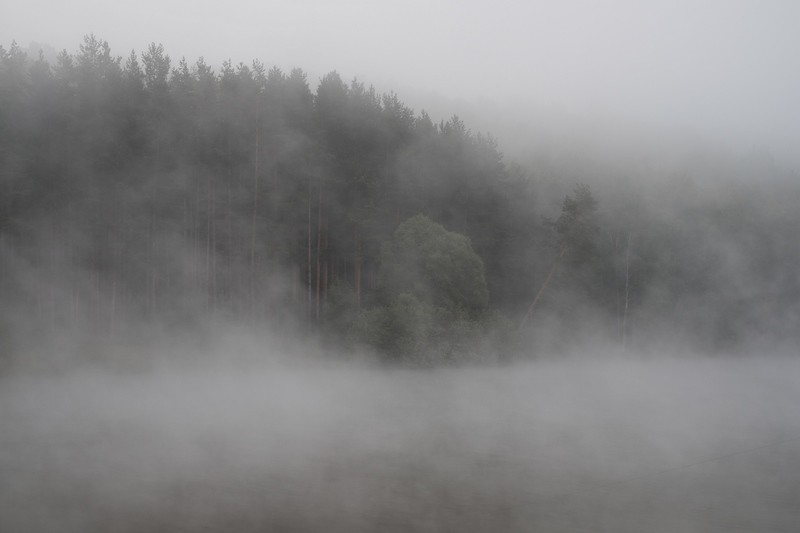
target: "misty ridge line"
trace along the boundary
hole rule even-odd
[[[36,358],[56,345],[102,359],[109,346],[137,346],[141,339],[228,324],[263,328],[344,351],[373,352],[386,361],[417,366],[495,362],[567,352],[597,343],[635,351],[654,351],[677,342],[703,352],[747,352],[758,346],[794,350],[800,316],[800,284],[793,270],[800,256],[793,234],[800,192],[797,182],[769,158],[740,159],[698,151],[678,160],[645,153],[648,165],[639,165],[636,152],[619,161],[586,158],[579,146],[558,146],[521,166],[504,156],[495,137],[474,132],[457,116],[438,122],[407,107],[395,93],[380,94],[360,81],[344,82],[335,71],[323,76],[313,93],[304,72],[226,61],[217,72],[202,59],[175,63],[158,43],[125,58],[112,55],[109,43],[89,34],[74,53],[61,52],[52,66],[42,56],[31,58],[15,43],[0,49],[2,185],[5,192],[0,210],[0,290],[6,303],[1,316],[6,365]]]

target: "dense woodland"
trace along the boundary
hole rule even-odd
[[[285,72],[257,61],[214,67],[203,62],[173,61],[160,44],[119,58],[103,40],[87,35],[75,53],[61,52],[55,65],[28,54],[14,43],[0,50],[0,326],[5,358],[31,339],[73,333],[102,336],[124,335],[132,323],[191,329],[210,320],[288,331],[341,346],[373,348],[391,358],[431,361],[559,350],[579,338],[601,338],[624,348],[680,339],[711,350],[729,350],[757,339],[796,340],[800,313],[799,249],[796,234],[800,222],[798,181],[769,162],[740,166],[730,179],[702,180],[724,172],[728,165],[694,159],[654,185],[644,176],[612,181],[518,166],[506,159],[493,136],[474,132],[455,115],[445,121],[408,108],[395,93],[381,94],[359,80],[347,81],[334,71],[312,83],[300,68]]]

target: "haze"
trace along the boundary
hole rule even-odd
[[[704,0],[520,2],[436,1],[329,1],[319,0],[253,2],[153,1],[115,3],[81,0],[70,2],[15,2],[5,7],[0,29],[5,41],[16,39],[24,49],[33,41],[73,51],[80,37],[91,32],[110,42],[114,54],[125,56],[133,49],[142,52],[150,42],[161,42],[176,61],[183,55],[191,62],[203,55],[212,66],[230,58],[235,63],[257,58],[285,69],[298,66],[306,70],[313,85],[323,74],[336,68],[346,81],[356,77],[383,90],[396,90],[414,109],[431,108],[434,95],[449,99],[440,118],[500,103],[512,103],[508,115],[532,114],[541,124],[545,117],[575,115],[582,118],[610,117],[612,123],[674,128],[677,132],[733,145],[735,150],[766,149],[783,159],[794,158],[794,147],[800,144],[800,71],[796,67],[796,51],[800,49],[800,4],[790,1]],[[484,124],[505,142],[503,127],[497,120]]]
[[[800,248],[796,234],[800,223],[800,69],[800,3],[787,1],[601,1],[517,2],[438,1],[109,2],[81,1],[5,5],[0,31],[0,532],[220,531],[608,531],[613,532],[800,531]]]
[[[701,532],[706,531],[790,532],[796,530],[800,423],[797,360],[779,358],[703,361],[684,360],[632,361],[594,352],[591,360],[566,359],[556,364],[519,365],[510,373],[507,368],[414,372],[338,367],[320,370],[296,365],[262,372],[161,372],[153,376],[111,376],[93,373],[50,379],[21,379],[0,381],[0,414],[4,423],[0,446],[0,527],[6,531],[68,532],[99,531],[529,531]]]

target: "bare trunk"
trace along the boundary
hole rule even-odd
[[[150,213],[149,235],[150,247],[150,273],[149,302],[149,308],[151,316],[154,316],[156,308],[156,276],[155,267],[156,263],[155,222],[155,214],[153,208],[151,208]]]
[[[198,180],[195,186],[195,194],[192,225],[192,243],[197,246],[199,252],[200,224],[201,218],[200,214],[201,198],[201,189],[200,180]],[[197,261],[192,262],[192,279],[191,291],[200,290],[200,285],[202,277],[202,268],[201,259],[198,253]]]
[[[620,343],[622,342],[622,303],[621,286],[618,278],[615,277],[615,300],[616,314],[617,338]],[[613,245],[614,257],[616,258],[619,252],[619,234],[615,234],[613,241]]]
[[[217,282],[216,277],[216,225],[215,216],[216,218],[215,186],[213,179],[209,176],[209,188],[208,197],[209,211],[207,223],[206,254],[206,279],[207,301],[208,310],[211,314],[215,314],[216,308]]]
[[[327,257],[323,265],[323,306],[327,305],[328,290],[329,278],[329,263]]]
[[[323,308],[327,302],[330,258],[329,249],[329,219],[326,213],[324,228],[324,244],[325,256],[323,264],[323,286],[322,290],[323,294]]]
[[[207,312],[210,312],[212,299],[211,294],[211,251],[212,241],[211,237],[212,233],[211,204],[211,177],[209,177],[208,184],[207,200],[208,210],[206,217],[206,246],[205,269],[205,282],[206,298]]]
[[[322,192],[322,188],[320,184],[320,188],[318,201],[317,224],[316,255],[316,290],[315,313],[315,317],[317,324],[319,324],[320,318],[320,299],[321,277],[321,273],[320,269],[321,263],[321,232]]]
[[[113,334],[114,330],[115,322],[116,304],[117,294],[116,278],[112,282],[111,297],[109,319],[109,332]]]
[[[217,298],[218,294],[217,289],[217,255],[216,232],[216,210],[215,185],[212,181],[211,200],[211,220],[212,238],[211,257],[212,279],[212,314],[216,313],[218,303]]]
[[[150,302],[151,317],[155,316],[156,308],[156,274],[154,269],[151,269],[150,290]]]
[[[357,310],[360,310],[361,298],[361,243],[358,225],[356,222],[354,233],[355,242],[354,273],[355,301]]]
[[[311,185],[309,180],[309,185],[307,201],[307,284],[306,291],[307,295],[306,302],[306,317],[307,327],[310,328],[311,310],[311,304],[312,292],[311,288],[312,280],[312,249],[311,210]]]
[[[622,319],[622,347],[625,351],[627,342],[627,318],[629,302],[629,269],[630,257],[631,233],[632,232],[628,231],[625,260],[625,277],[624,300]]]
[[[565,253],[567,247],[563,247],[553,264],[545,280],[540,288],[531,304],[524,315],[520,324],[520,330],[528,322],[538,302],[548,285],[557,269],[560,260]]]
[[[292,300],[296,307],[298,300],[300,281],[301,277],[300,266],[297,266],[294,270],[293,280],[292,287]]]
[[[232,184],[233,178],[232,172],[228,179],[227,188],[227,212],[226,216],[227,220],[227,257],[223,257],[223,264],[227,268],[223,269],[230,272],[230,268],[236,247],[236,240],[233,229],[233,217]],[[223,280],[222,292],[223,294],[223,302],[230,312],[235,312],[236,303],[234,299],[235,289],[238,289],[238,277],[228,275]]]
[[[252,215],[250,253],[250,313],[253,314],[255,305],[255,287],[256,271],[255,267],[256,245],[257,216],[258,210],[259,176],[259,159],[260,137],[258,118],[258,109],[257,107],[255,149],[254,174],[253,200]]]
[[[48,306],[51,331],[55,331],[56,327],[57,319],[56,313],[57,305],[55,286],[56,285],[57,273],[59,269],[57,252],[57,248],[54,246],[53,251],[50,255],[50,271],[48,288],[49,300],[49,304]],[[51,242],[57,242],[57,234],[54,222],[51,226]]]

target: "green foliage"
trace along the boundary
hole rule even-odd
[[[537,309],[562,319],[568,337],[591,321],[614,333],[625,315],[628,330],[655,330],[663,323],[714,343],[738,341],[755,325],[795,336],[798,296],[796,235],[800,194],[791,175],[779,187],[744,186],[699,194],[691,179],[671,181],[655,201],[642,193],[603,185],[603,218],[589,186],[579,186],[564,198],[557,222],[544,224],[539,209],[559,208],[562,176],[575,174],[557,166],[522,170],[508,167],[494,137],[472,132],[458,116],[445,121],[407,108],[395,94],[380,95],[357,79],[348,84],[333,71],[312,89],[304,72],[226,61],[217,72],[203,60],[173,62],[161,44],[117,58],[107,42],[90,34],[75,53],[61,52],[54,66],[28,55],[15,43],[0,48],[0,253],[26,268],[0,267],[0,297],[43,332],[60,324],[91,324],[92,331],[112,331],[124,312],[157,322],[169,316],[226,317],[258,323],[301,323],[303,331],[333,339],[350,335],[393,357],[427,363],[476,355],[509,340],[504,315],[522,317],[550,272],[556,272]],[[737,166],[724,171],[778,178],[775,168]],[[553,271],[553,239],[561,259]]]
[[[584,263],[591,260],[596,250],[596,243],[599,228],[597,218],[597,203],[587,185],[581,184],[576,187],[572,196],[567,195],[563,201],[561,214],[555,223],[560,248],[564,251],[567,261],[576,264]]]
[[[431,366],[443,364],[485,360],[492,350],[498,348],[493,342],[503,342],[502,324],[497,320],[497,316],[491,313],[474,320],[445,309],[420,300],[414,294],[402,293],[395,296],[388,305],[374,307],[360,314],[353,325],[352,332],[356,339],[386,355],[391,360],[417,366]]]
[[[144,67],[144,73],[145,85],[156,95],[167,91],[167,78],[170,72],[171,64],[170,57],[165,52],[162,44],[151,43],[148,47],[148,49],[142,56]]]
[[[356,303],[355,291],[349,283],[343,281],[339,282],[335,282],[329,289],[326,295],[323,324],[325,333],[328,338],[333,338],[337,340],[342,340],[343,332],[347,332],[352,326],[358,317],[359,313]]]
[[[488,293],[482,260],[473,250],[468,237],[447,230],[424,215],[419,214],[402,223],[395,232],[392,240],[383,246],[380,277],[385,288],[390,294],[409,293],[423,301],[458,314],[476,318],[488,305]]]
[[[494,325],[495,314],[487,313],[488,295],[482,261],[473,250],[467,237],[447,230],[421,213],[405,221],[396,230],[392,239],[383,245],[380,276],[383,304],[363,312],[355,322],[353,331],[356,338],[395,359],[416,364],[426,365],[480,358],[483,354],[477,349],[479,341]]]
[[[392,357],[398,359],[417,358],[429,348],[434,322],[434,309],[431,305],[420,301],[414,295],[403,293],[394,297],[388,306],[375,307],[361,314],[354,325],[354,330],[356,338]]]

